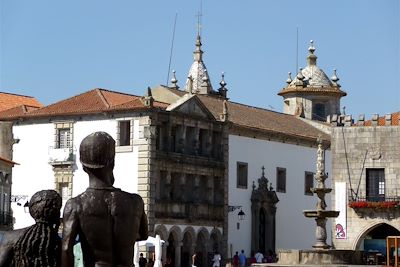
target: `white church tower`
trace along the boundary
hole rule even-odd
[[[294,79],[291,78],[291,74],[289,71],[289,76],[286,82],[287,86],[281,90],[278,94],[284,98],[283,112],[287,114],[296,115],[308,119],[325,121],[328,115],[340,114],[340,98],[347,95],[347,93],[341,90],[338,81],[340,80],[338,79],[335,68],[333,75],[330,80],[325,73],[317,65],[317,56],[314,54],[315,50],[312,39],[308,48],[309,54],[307,58],[307,65],[305,68],[301,68]]]

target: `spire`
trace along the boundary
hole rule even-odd
[[[310,45],[308,49],[309,53],[308,58],[307,56],[307,60],[308,66],[316,65],[317,57],[314,53],[315,49],[313,40],[311,40],[310,43]]]
[[[192,77],[192,93],[201,94],[208,94],[213,91],[210,79],[207,72],[206,67],[202,59],[203,52],[201,49],[201,41],[199,33],[197,33],[196,48],[194,52],[194,62],[193,62],[188,75]],[[185,90],[189,92],[189,79],[186,82]]]
[[[173,76],[171,80],[172,85],[171,88],[178,89],[179,89],[179,87],[177,83],[178,81],[176,78],[176,72],[175,70],[171,71],[173,72]]]

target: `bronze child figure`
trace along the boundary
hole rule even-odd
[[[35,224],[29,227],[12,231],[5,232],[4,237],[0,245],[0,266],[27,267],[57,267],[61,266],[61,240],[58,234],[58,230],[60,223],[60,211],[62,203],[60,195],[55,190],[42,190],[34,194],[31,198],[29,204],[29,211],[31,215],[35,220]]]

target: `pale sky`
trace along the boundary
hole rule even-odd
[[[273,0],[203,0],[201,5],[199,0],[151,0],[143,1],[121,0],[71,0],[67,1],[41,0],[0,0],[0,91],[33,96],[44,104],[50,104],[95,88],[104,88],[143,96],[147,87],[166,84],[175,14],[177,19],[171,66],[177,73],[178,84],[183,87],[192,61],[197,27],[197,12],[202,11],[201,23],[204,58],[214,89],[219,89],[220,73],[224,70],[228,91],[228,97],[233,101],[282,112],[283,100],[277,94],[285,85],[288,71],[296,74],[296,31],[298,27],[298,67],[305,67],[309,40],[314,40],[318,60],[317,64],[330,78],[335,67],[342,87],[349,95],[341,99],[347,113],[356,117],[363,112],[368,118],[373,112],[382,115],[400,110],[400,6],[398,0],[330,0],[323,1]]]

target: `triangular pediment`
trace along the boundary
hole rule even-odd
[[[207,119],[215,120],[214,116],[212,114],[199,99],[196,95],[194,95],[186,94],[186,95],[182,97],[177,101],[169,106],[168,105],[167,111],[172,111],[186,114],[190,115]]]

